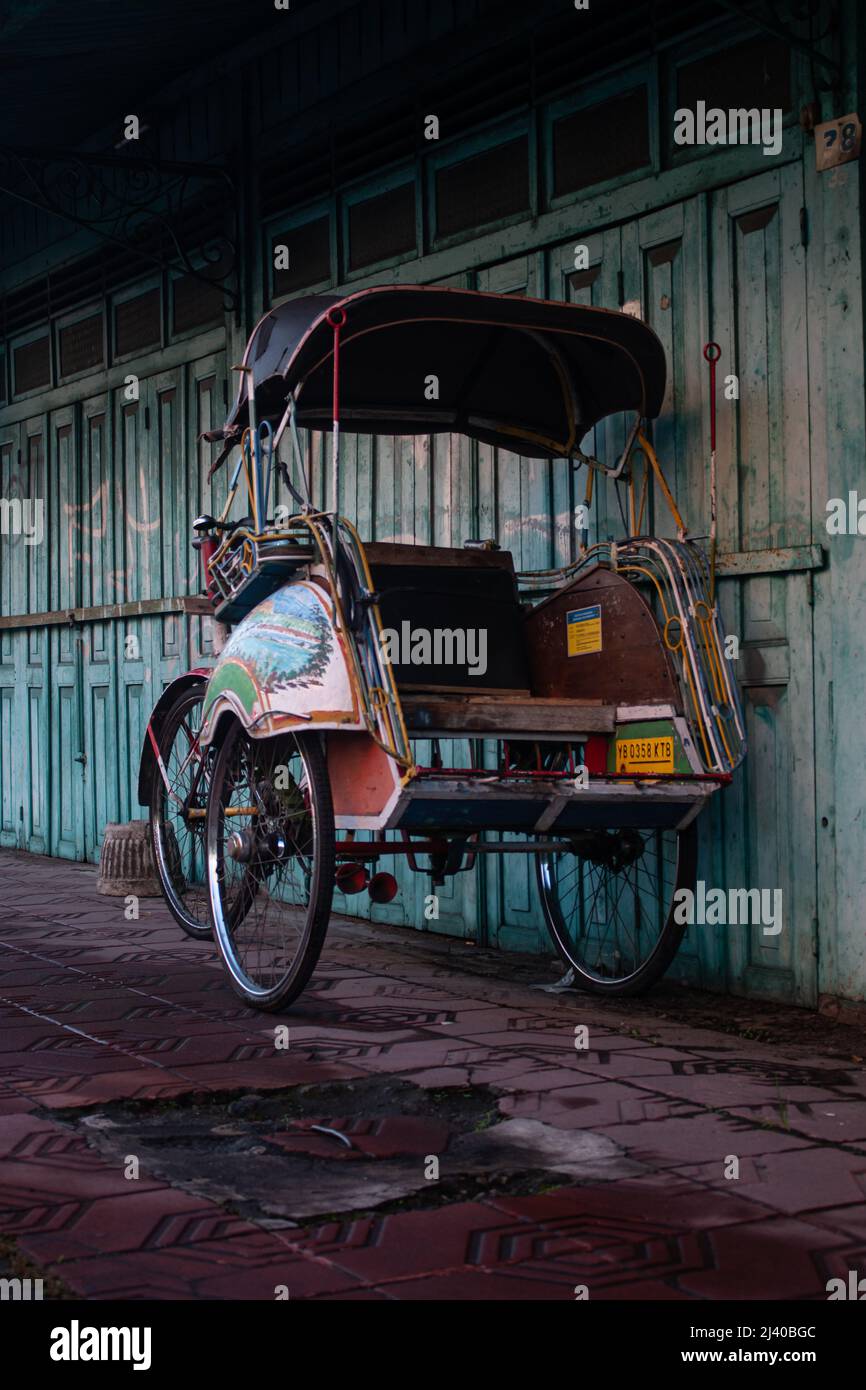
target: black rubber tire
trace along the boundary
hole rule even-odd
[[[674,893],[681,889],[695,889],[697,858],[697,825],[693,820],[686,828],[676,833],[677,853],[676,872],[665,922],[652,951],[637,969],[625,978],[604,980],[591,973],[575,949],[565,929],[561,910],[550,872],[552,855],[539,853],[536,858],[537,879],[543,912],[548,929],[559,956],[574,972],[576,985],[587,992],[610,996],[634,996],[645,992],[665,974],[676,954],[685,930],[685,924],[674,920]]]
[[[200,893],[183,897],[176,876],[178,867],[176,862],[174,876],[172,871],[170,843],[165,821],[166,788],[157,766],[152,782],[149,818],[151,843],[154,862],[168,908],[185,933],[194,940],[210,940],[212,935],[211,919],[206,884],[202,881]],[[166,768],[170,768],[172,750],[184,721],[190,723],[190,716],[197,708],[200,714],[206,687],[205,682],[200,682],[181,693],[169,708],[163,719],[158,740],[160,755]],[[200,835],[202,845],[201,856],[203,866],[205,823],[202,819]],[[183,850],[179,844],[181,866],[185,860]],[[193,717],[194,728],[199,726],[200,718]],[[182,833],[193,835],[193,831],[187,827]],[[201,798],[203,809],[206,803],[206,795]],[[177,844],[177,831],[173,830],[174,837]]]
[[[249,1006],[268,1013],[287,1008],[303,991],[318,962],[328,927],[335,882],[335,836],[332,800],[325,756],[318,736],[309,734],[289,735],[267,740],[251,740],[238,722],[233,723],[220,743],[213,769],[208,807],[206,841],[207,879],[215,941],[234,992]],[[245,877],[236,901],[227,910],[220,884],[223,876],[222,805],[227,775],[241,743],[249,749],[279,744],[287,745],[291,739],[305,768],[310,802],[310,821],[315,839],[315,850],[301,939],[292,961],[280,979],[270,987],[258,986],[244,968],[236,950],[233,934],[243,923],[257,898],[258,888],[247,889]]]

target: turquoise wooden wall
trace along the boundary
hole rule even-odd
[[[614,307],[635,299],[666,345],[670,383],[655,442],[693,531],[707,523],[708,391],[701,347],[711,337],[722,345],[721,374],[737,373],[740,399],[719,402],[720,544],[730,558],[719,587],[726,631],[737,634],[750,746],[748,761],[701,822],[700,876],[714,886],[783,888],[786,927],[776,938],[748,928],[693,928],[674,967],[680,976],[708,986],[814,1005],[821,994],[866,997],[862,907],[866,861],[866,819],[862,812],[862,719],[866,658],[861,619],[866,563],[863,538],[826,536],[825,501],[863,483],[863,324],[858,164],[833,177],[814,173],[814,144],[792,119],[786,127],[783,153],[770,161],[757,149],[723,149],[663,166],[654,129],[652,168],[443,246],[421,226],[422,255],[396,258],[351,283],[430,281]],[[41,548],[4,537],[0,573],[2,615],[23,615],[139,601],[151,610],[119,619],[0,628],[0,845],[80,859],[97,857],[104,823],[136,816],[135,775],[148,710],[166,681],[210,655],[201,621],[164,607],[199,588],[189,522],[210,504],[205,476],[212,452],[197,437],[222,417],[248,329],[263,308],[264,260],[285,215],[254,220],[245,247],[249,292],[243,320],[167,342],[161,349],[0,411],[0,496],[44,496],[49,538]],[[564,464],[529,461],[457,438],[345,440],[341,505],[367,538],[460,545],[469,536],[495,536],[522,568],[547,568],[574,555],[573,508],[583,489]],[[547,950],[531,872],[523,857],[489,861],[440,889],[441,920],[424,923],[425,879],[401,873],[402,893],[375,918],[511,949]],[[595,535],[620,531],[614,498],[600,490],[593,505]],[[622,423],[601,425],[591,448],[611,457],[622,439]],[[543,111],[519,116],[545,158],[547,130]],[[309,441],[314,476],[322,498],[328,443]],[[860,42],[856,7],[845,6],[852,65]],[[122,382],[131,369],[142,378],[139,401],[126,401]],[[574,245],[589,247],[589,269],[574,272]],[[492,126],[466,150],[497,142],[503,129]],[[629,85],[619,74],[598,84],[601,95]],[[804,65],[794,61],[794,87],[805,78]],[[851,72],[850,109],[859,94]],[[659,507],[655,525],[670,530]]]

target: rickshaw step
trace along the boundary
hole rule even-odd
[[[594,778],[585,789],[566,782],[528,780],[522,784],[504,781],[491,774],[484,783],[465,777],[429,777],[422,773],[405,786],[385,828],[434,835],[445,832],[504,831],[527,834],[564,833],[583,828],[681,828],[694,818],[713,791],[715,784],[694,778],[629,780]]]

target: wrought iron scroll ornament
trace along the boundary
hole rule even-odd
[[[237,200],[234,182],[228,172],[219,166],[148,158],[0,145],[0,193],[89,231],[101,240],[121,247],[162,270],[174,269],[220,290],[228,313],[238,308],[237,267]]]

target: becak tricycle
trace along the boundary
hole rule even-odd
[[[714,529],[708,549],[689,537],[645,430],[660,409],[665,385],[664,349],[648,325],[626,314],[568,304],[436,287],[384,286],[344,295],[297,298],[270,311],[255,328],[244,356],[237,399],[223,428],[206,437],[223,445],[212,472],[237,453],[223,513],[194,522],[214,618],[226,639],[211,668],[191,671],[168,686],[150,716],[138,791],[150,814],[154,854],[170,909],[190,936],[214,938],[234,989],[248,1004],[267,1011],[286,1007],[303,991],[320,955],[336,889],[388,901],[398,886],[380,862],[400,854],[435,887],[490,854],[532,854],[544,918],[575,983],[595,993],[634,995],[662,976],[685,930],[673,909],[676,890],[695,886],[697,816],[745,755],[744,723],[737,688],[725,656],[714,590]],[[555,459],[587,479],[571,563],[558,570],[523,574],[494,540],[467,539],[462,548],[364,541],[338,509],[341,432],[395,435],[455,432],[529,458]],[[621,503],[623,536],[589,545],[586,525],[595,475],[608,475]],[[300,431],[331,431],[331,512],[313,506]],[[580,444],[601,418],[623,411],[633,415],[622,457],[608,464],[581,452]],[[650,494],[670,507],[676,540],[645,534]],[[275,508],[277,473],[294,501]],[[242,482],[247,514],[229,519]],[[433,372],[439,394],[424,390]],[[285,439],[292,465],[279,460]]]

